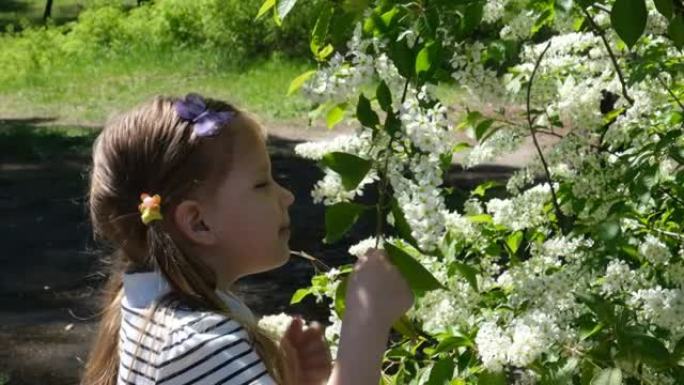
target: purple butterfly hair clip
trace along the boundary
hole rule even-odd
[[[212,111],[208,109],[204,100],[200,95],[194,93],[190,93],[182,100],[177,101],[174,105],[177,112],[182,119],[194,123],[194,133],[200,137],[210,137],[218,134],[220,127],[228,123],[236,114],[232,111]]]

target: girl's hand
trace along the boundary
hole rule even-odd
[[[300,317],[295,317],[289,326],[282,338],[281,344],[288,347],[298,385],[320,385],[326,383],[332,371],[332,361],[329,348],[324,338],[324,329],[321,324],[314,322],[307,328]]]
[[[345,318],[349,313],[349,316],[357,319],[367,326],[373,326],[383,329],[390,326],[413,305],[414,297],[408,284],[399,271],[391,262],[385,251],[372,248],[359,258],[349,279],[346,294],[346,307]]]

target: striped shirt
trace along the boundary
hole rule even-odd
[[[158,272],[124,274],[124,294],[122,305],[119,352],[120,359],[118,385],[141,385],[156,384],[172,385],[199,384],[258,385],[276,385],[268,373],[245,329],[236,320],[217,313],[176,307],[159,309],[149,321],[148,309],[157,298],[169,291],[168,284]],[[223,293],[219,293],[234,311],[244,317],[253,317],[248,309]]]

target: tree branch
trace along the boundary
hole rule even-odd
[[[605,36],[605,34],[595,22],[585,7],[580,7],[580,8],[591,25],[594,32],[598,34],[602,40],[607,51],[610,57],[616,71],[622,87],[622,93],[625,98],[629,103],[630,105],[634,105],[634,100],[629,95],[627,89],[626,82],[621,69],[613,52]]]
[[[527,120],[534,144],[543,166],[552,196],[554,206],[558,220],[562,228],[565,221],[565,217],[562,213],[552,181],[550,171],[536,136],[535,130],[530,107],[531,91],[535,75],[540,66],[542,59],[551,46],[551,41],[549,41],[537,60],[534,68],[527,85],[526,104]]]

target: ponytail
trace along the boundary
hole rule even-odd
[[[81,385],[116,385],[117,381],[119,365],[119,332],[121,321],[121,301],[123,297],[123,292],[122,273],[114,271],[110,276],[104,290],[102,316],[97,334],[90,352],[89,358],[84,370]]]

